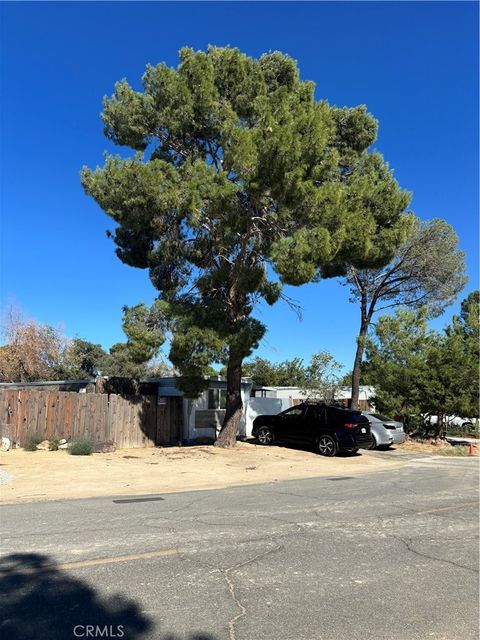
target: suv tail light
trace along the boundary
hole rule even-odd
[[[343,426],[345,428],[353,428],[357,426],[355,423],[344,423]]]

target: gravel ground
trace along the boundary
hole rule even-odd
[[[209,446],[176,447],[117,450],[113,453],[84,456],[71,456],[65,451],[44,451],[28,452],[16,449],[2,455],[0,468],[8,472],[14,479],[2,488],[1,503],[92,497],[104,495],[135,495],[206,489],[289,480],[305,477],[353,475],[357,473],[374,472],[400,464],[403,460],[373,456],[365,451],[358,455],[329,458],[318,455],[311,450],[302,450],[283,447],[265,447],[240,442],[232,451]]]
[[[13,480],[14,476],[5,471],[0,470],[0,485],[5,485],[11,481]]]

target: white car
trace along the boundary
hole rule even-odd
[[[468,429],[473,428],[476,423],[477,419],[475,418],[468,418],[456,416],[444,416],[444,424],[447,428],[450,427],[454,427],[462,429]],[[438,415],[432,415],[430,416],[425,416],[425,420],[431,425],[436,425],[438,421]]]

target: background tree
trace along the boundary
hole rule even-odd
[[[166,361],[164,357],[158,356],[154,358],[147,364],[146,377],[172,377],[176,376],[176,371],[174,367]]]
[[[161,304],[157,302],[150,308],[143,303],[130,307],[124,306],[123,313],[122,326],[127,338],[125,343],[116,343],[110,348],[109,353],[105,358],[102,373],[109,376],[127,377],[139,379],[155,373],[152,368],[159,353],[159,346],[164,342],[164,333],[161,327],[164,323],[161,308]],[[156,371],[159,372],[159,366],[157,361]]]
[[[300,358],[295,358],[291,360],[286,360],[279,363],[273,363],[266,359],[257,357],[252,360],[244,363],[243,374],[247,377],[251,377],[255,384],[262,386],[295,386],[299,387],[304,384],[306,375],[303,360]]]
[[[358,303],[360,307],[360,327],[351,381],[352,389],[351,407],[357,408],[358,404],[361,368],[366,336],[374,314],[380,311],[402,305],[412,308],[424,307],[431,318],[440,315],[447,306],[453,303],[466,283],[464,253],[458,249],[458,238],[452,227],[443,220],[435,219],[425,222],[415,221],[409,239],[400,247],[391,263],[383,268],[360,268],[355,265],[349,267],[346,282],[351,288],[351,301]]]
[[[159,354],[158,346],[163,340],[163,334],[159,328],[159,315],[158,304],[149,309],[144,303],[130,308],[126,306],[123,311],[123,329],[127,338],[126,342],[114,344],[107,353],[100,344],[95,344],[81,338],[69,339],[58,329],[31,319],[26,319],[18,309],[9,308],[4,319],[3,332],[6,344],[0,347],[0,380],[10,382],[21,382],[47,380],[81,380],[93,378],[99,375],[133,378],[154,377],[174,375],[174,369]]]
[[[393,415],[401,415],[407,423],[416,415],[436,415],[436,437],[442,431],[445,415],[456,415],[468,418],[479,418],[478,398],[479,378],[478,366],[479,346],[479,311],[478,292],[474,292],[463,302],[461,316],[455,316],[443,333],[430,331],[427,327],[428,310],[424,308],[417,312],[404,309],[398,310],[395,316],[387,315],[381,317],[376,325],[374,338],[367,340],[366,377],[376,388],[375,404],[380,411]]]
[[[445,328],[445,346],[443,358],[437,367],[437,374],[443,382],[443,387],[450,390],[449,413],[464,417],[479,418],[479,385],[480,313],[480,294],[478,290],[471,293],[462,301],[460,314],[453,317],[452,322]]]
[[[333,269],[320,271],[323,276],[338,275],[353,261],[361,266],[377,266],[391,259],[394,247],[403,240],[405,228],[403,212],[410,196],[401,192],[380,155],[365,153],[376,137],[377,123],[362,107],[341,110],[315,100],[313,83],[300,80],[296,61],[276,51],[252,60],[235,49],[210,47],[205,53],[182,48],[178,69],[148,66],[143,78],[143,91],[136,91],[124,80],[116,85],[113,97],[104,101],[104,134],[116,144],[130,147],[137,153],[128,159],[108,156],[103,168],[83,169],[81,177],[84,189],[117,224],[112,236],[120,259],[131,266],[148,269],[162,305],[162,334],[166,326],[171,334],[170,360],[185,379],[200,381],[214,363],[226,364],[227,390],[226,414],[217,445],[234,446],[242,410],[241,389],[242,363],[258,345],[266,327],[251,315],[256,303],[262,299],[272,305],[281,295],[281,286],[266,268],[268,261],[285,282],[297,285],[314,279],[323,266],[334,263]],[[391,206],[377,207],[377,199],[382,196]]]
[[[131,347],[128,343],[119,343],[112,345],[105,359],[102,372],[105,376],[132,378],[138,380],[147,375],[147,365],[145,361],[139,362],[136,360],[135,355]]]
[[[346,387],[348,386],[351,387],[352,371],[350,370],[343,374],[340,379],[340,385]]]
[[[23,382],[58,379],[58,370],[62,365],[65,357],[68,341],[59,330],[46,324],[42,324],[30,319],[26,319],[18,309],[10,308],[6,314],[3,326],[3,333],[6,344],[0,348],[0,379],[7,382]]]
[[[93,378],[104,373],[104,368],[108,357],[102,346],[79,338],[74,338],[66,348],[63,360],[56,368],[56,374],[58,378],[72,380],[79,380]]]
[[[423,308],[417,311],[401,308],[393,315],[387,314],[379,318],[374,328],[374,334],[366,340],[366,358],[365,367],[367,381],[376,388],[375,405],[378,411],[393,416],[401,416],[408,428],[412,416],[419,416],[427,408],[431,409],[430,400],[426,396],[432,378],[428,358],[432,343],[439,345],[440,336],[428,331],[428,311]]]
[[[340,372],[343,366],[342,364],[336,361],[330,353],[323,351],[314,354],[305,369],[305,380],[302,386],[302,391],[309,397],[313,399],[318,399],[327,402],[333,402],[340,385]]]
[[[290,386],[297,387],[304,393],[313,398],[320,398],[324,400],[333,400],[336,391],[339,383],[339,371],[342,365],[335,361],[332,355],[324,350],[312,355],[309,363],[305,364],[302,358],[295,358],[277,363],[273,363],[265,359],[258,357],[244,364],[243,371],[244,375],[252,378],[255,384],[262,386]]]

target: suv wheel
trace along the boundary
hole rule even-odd
[[[265,427],[260,427],[257,434],[257,438],[258,442],[262,445],[268,445],[272,444],[274,440],[274,436],[273,433],[270,428],[263,426]]]
[[[372,443],[369,447],[370,450],[374,450],[377,449],[377,442],[375,436],[372,434],[371,433]]]
[[[328,435],[323,435],[319,437],[317,444],[318,448],[318,452],[322,455],[330,457],[335,456],[338,451],[338,446],[334,438]]]

